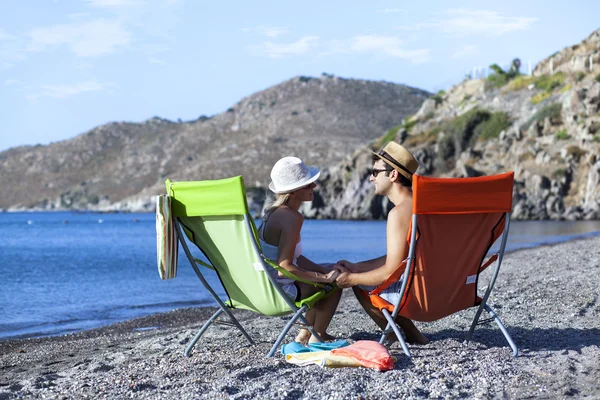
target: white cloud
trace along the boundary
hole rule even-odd
[[[425,29],[433,29],[458,36],[479,35],[491,35],[500,36],[507,33],[529,29],[532,24],[539,19],[535,17],[523,17],[505,16],[498,11],[486,10],[458,9],[450,9],[440,13],[441,17],[424,22],[397,28],[402,30],[417,31]]]
[[[318,45],[319,38],[315,36],[304,36],[295,42],[286,44],[275,43],[271,42],[266,42],[259,46],[252,48],[259,53],[271,58],[279,58],[290,55],[299,55],[307,53],[312,48]]]
[[[466,45],[461,49],[456,51],[452,56],[453,59],[460,59],[475,54],[477,51],[477,47],[473,45]]]
[[[28,95],[26,99],[33,101],[43,97],[49,97],[57,99],[62,99],[82,93],[89,92],[95,92],[119,88],[116,84],[107,82],[87,81],[70,85],[44,85],[40,86],[40,92]]]
[[[523,30],[529,28],[531,24],[538,20],[538,18],[526,17],[507,17],[496,11],[486,10],[452,9],[445,12],[447,17],[440,20],[438,26],[442,31],[461,35],[472,35],[483,34],[502,35],[510,32]]]
[[[137,5],[141,2],[134,0],[86,0],[86,2],[91,4],[92,6],[100,8],[117,7]]]
[[[90,57],[111,54],[128,45],[132,42],[132,36],[125,26],[118,21],[113,21],[102,19],[92,20],[92,21],[58,25],[34,29],[29,32],[29,36],[31,40],[29,51],[42,51],[54,46],[66,46],[74,53],[79,56],[86,57]]]
[[[376,11],[379,13],[383,13],[387,14],[392,13],[407,13],[407,11],[406,9],[394,8],[386,8],[384,9],[380,9]]]
[[[156,64],[163,65],[167,64],[165,60],[151,57],[147,60],[151,63]]]
[[[268,25],[261,25],[251,28],[242,28],[242,31],[247,32],[255,32],[268,37],[272,38],[276,38],[285,34],[289,32],[287,28]]]
[[[354,37],[350,46],[350,51],[352,52],[363,53],[384,54],[392,57],[409,60],[415,63],[427,62],[430,58],[429,49],[406,49],[403,45],[403,41],[399,38],[394,36],[372,35],[365,35]]]

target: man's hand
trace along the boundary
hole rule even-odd
[[[336,283],[340,288],[345,288],[352,287],[353,285],[350,281],[350,280],[352,273],[347,271],[341,273],[337,276]]]
[[[340,266],[351,272],[359,272],[357,264],[351,262],[346,260],[339,260],[335,266],[333,267],[337,268]]]

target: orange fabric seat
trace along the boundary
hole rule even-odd
[[[407,258],[389,278],[369,294],[372,305],[383,311],[418,321],[433,321],[474,306],[484,307],[493,283],[488,286],[488,292],[484,298],[478,296],[477,287],[479,274],[499,258],[497,254],[486,261],[485,257],[493,244],[504,232],[510,217],[514,174],[512,172],[493,176],[471,178],[435,178],[413,175],[413,217],[407,240],[409,244]],[[378,295],[403,276],[406,280],[405,288],[397,311],[394,306]],[[496,269],[500,268],[501,253]],[[411,266],[405,274],[406,265]]]

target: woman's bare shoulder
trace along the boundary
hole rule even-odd
[[[271,213],[270,219],[275,220],[282,225],[295,225],[303,223],[303,217],[301,213],[295,210],[291,209],[287,207],[279,207]]]

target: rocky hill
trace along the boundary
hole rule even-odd
[[[370,160],[368,148],[379,148],[390,140],[396,140],[412,150],[421,163],[418,173],[425,175],[460,177],[487,175],[515,170],[515,185],[513,199],[513,219],[600,219],[600,29],[581,43],[558,52],[539,63],[532,76],[512,75],[500,71],[484,80],[467,80],[426,100],[419,111],[382,137],[359,150],[341,163],[325,171],[318,195],[313,203],[303,210],[307,215],[317,218],[382,218],[389,207],[385,200],[374,196],[369,179]]]
[[[248,187],[267,187],[271,165],[282,156],[297,155],[308,163],[324,167],[337,164],[349,154],[416,112],[430,94],[421,90],[393,83],[346,79],[324,74],[319,78],[297,77],[245,98],[221,114],[186,122],[174,122],[156,117],[142,123],[114,122],[95,128],[72,139],[47,145],[17,147],[0,153],[0,186],[11,189],[0,192],[0,210],[55,210],[82,209],[108,211],[152,211],[154,206],[152,195],[164,192],[164,181],[166,177],[176,180],[199,180],[220,178],[242,174]]]

